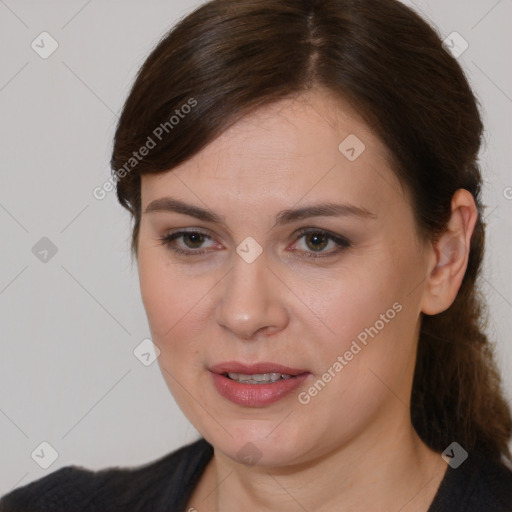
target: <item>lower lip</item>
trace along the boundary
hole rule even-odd
[[[305,380],[310,374],[304,373],[288,379],[281,379],[275,382],[264,384],[246,384],[235,381],[223,375],[212,373],[215,387],[221,396],[236,404],[249,407],[263,407],[279,400],[284,397],[303,384]]]

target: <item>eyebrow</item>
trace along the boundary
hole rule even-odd
[[[287,209],[280,211],[276,217],[276,221],[273,227],[281,226],[295,221],[318,216],[354,216],[362,218],[374,218],[377,216],[365,208],[363,208],[348,204],[326,203],[321,203],[294,209]],[[153,201],[148,205],[144,211],[145,214],[156,212],[174,212],[187,215],[209,223],[217,224],[227,227],[225,222],[222,217],[210,210],[186,203],[170,197],[163,197]]]

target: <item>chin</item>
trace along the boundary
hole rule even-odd
[[[236,421],[226,425],[226,429],[229,434],[224,431],[220,433],[216,431],[214,436],[204,436],[214,447],[226,456],[237,462],[251,466],[284,467],[304,462],[305,454],[308,450],[310,443],[305,437],[305,430],[294,428],[291,424],[287,427],[275,421],[255,420],[244,419]]]

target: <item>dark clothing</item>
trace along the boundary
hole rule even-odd
[[[12,491],[0,500],[0,512],[187,512],[187,503],[206,466],[213,456],[213,448],[203,438],[157,460],[135,468],[121,468],[117,467],[94,471],[75,466],[64,467],[47,476]],[[491,462],[481,455],[472,452],[457,470],[449,467],[428,512],[512,512],[512,471],[498,462]]]

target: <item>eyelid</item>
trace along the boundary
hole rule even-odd
[[[327,258],[336,256],[353,245],[350,240],[344,236],[333,233],[326,229],[310,227],[301,228],[301,229],[294,233],[296,239],[293,245],[294,245],[304,236],[311,233],[324,235],[325,236],[336,244],[336,248],[328,252],[304,252],[298,257],[305,258],[313,258],[314,260],[322,258]]]
[[[325,229],[312,227],[305,227],[307,228],[302,228],[293,234],[300,237],[306,234],[313,233],[319,233],[324,235],[339,243],[340,245],[344,245],[349,247],[353,244],[348,238],[342,235],[337,234]]]
[[[328,252],[302,251],[298,251],[294,250],[293,252],[304,252],[298,257],[303,257],[316,259],[334,256],[352,246],[351,241],[346,237],[331,232],[325,229],[313,227],[304,227],[292,233],[295,239],[292,245],[294,245],[304,236],[311,233],[324,235],[336,244],[336,249]],[[197,228],[189,228],[187,229],[180,229],[173,231],[158,239],[162,245],[167,246],[168,249],[178,254],[186,256],[201,256],[210,251],[208,250],[196,249],[198,250],[190,249],[186,250],[172,246],[171,242],[187,233],[203,235],[206,239],[213,240],[212,236],[201,229]]]
[[[213,238],[209,234],[202,230],[198,228],[191,228],[187,229],[180,229],[170,232],[162,237],[159,237],[158,239],[162,245],[166,246],[168,249],[180,254],[194,256],[204,255],[207,251],[200,249],[196,250],[190,249],[186,250],[172,246],[171,242],[177,239],[181,238],[182,235],[187,234],[199,234],[204,236],[205,238],[213,241]]]

